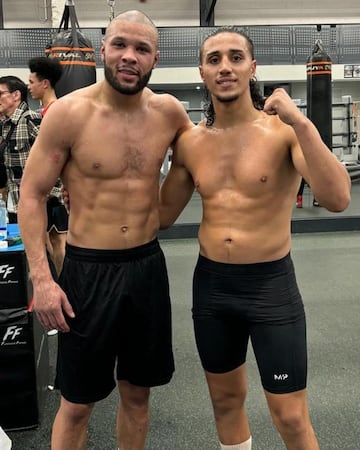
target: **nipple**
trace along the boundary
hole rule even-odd
[[[262,176],[260,180],[262,181],[260,182],[266,182],[267,180],[267,176]]]
[[[98,162],[94,163],[93,164],[93,168],[95,169],[99,169],[100,167],[100,163],[96,163]]]

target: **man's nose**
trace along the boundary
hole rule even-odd
[[[131,47],[130,46],[125,48],[122,54],[122,59],[128,61],[136,61],[136,57],[135,50]]]
[[[231,64],[228,58],[227,57],[223,57],[220,64],[220,72],[223,73],[225,72],[226,73],[231,71]]]

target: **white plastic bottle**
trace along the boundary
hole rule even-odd
[[[8,217],[6,204],[3,198],[1,192],[0,195],[0,240],[3,240],[7,238],[7,227]]]

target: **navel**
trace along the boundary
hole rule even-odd
[[[124,225],[122,226],[121,227],[121,231],[124,233],[128,231],[128,226]]]
[[[265,183],[267,180],[267,175],[266,177],[265,175],[261,177],[260,180],[261,182]]]
[[[228,238],[226,240],[225,238],[225,243],[228,244],[232,244],[233,240],[234,239]]]

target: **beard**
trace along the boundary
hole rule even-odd
[[[226,96],[214,95],[215,98],[221,103],[229,103],[235,101],[239,98],[239,95],[237,94],[232,94],[234,95]]]
[[[133,86],[128,86],[120,83],[114,74],[109,66],[104,61],[104,75],[106,80],[112,88],[121,94],[126,95],[134,95],[138,93],[144,89],[147,85],[152,73],[152,69],[147,73],[138,79],[137,83]]]

